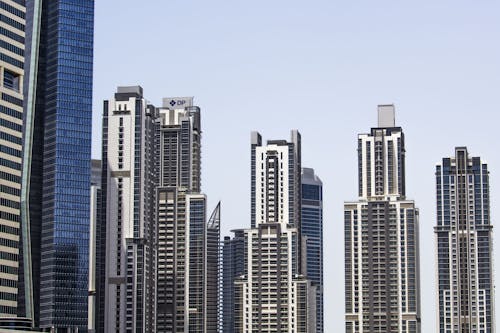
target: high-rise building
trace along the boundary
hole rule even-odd
[[[251,199],[251,229],[244,230],[244,274],[236,279],[234,295],[235,303],[235,332],[316,332],[315,289],[304,276],[302,264],[302,241],[300,232],[301,172],[301,142],[299,131],[292,131],[291,143],[284,140],[268,141],[264,147],[259,133],[252,133],[251,152],[251,182],[252,186]]]
[[[405,141],[402,129],[395,126],[395,113],[393,105],[380,105],[378,109],[378,127],[372,128],[370,134],[359,134],[358,142],[359,200],[354,202],[346,202],[344,207],[345,229],[345,307],[346,333],[415,333],[420,332],[420,308],[418,211],[413,200],[406,200],[405,175]]]
[[[106,234],[105,267],[105,308],[99,310],[105,314],[105,332],[127,331],[132,332],[154,332],[155,308],[154,292],[156,283],[155,274],[156,260],[155,231],[155,204],[154,197],[156,181],[155,120],[156,109],[145,101],[141,87],[120,87],[112,100],[104,102],[103,131],[103,149],[102,154],[103,176],[102,189]]]
[[[194,307],[196,301],[188,294],[189,286],[193,286],[203,278],[198,275],[189,280],[189,268],[202,263],[203,257],[197,258],[195,253],[204,246],[204,238],[203,225],[206,218],[206,198],[199,194],[200,184],[200,166],[201,144],[200,109],[192,104],[192,98],[184,99],[172,98],[170,103],[164,98],[164,107],[160,109],[157,124],[157,135],[159,154],[158,164],[159,178],[156,197],[157,203],[157,232],[158,254],[157,265],[158,269],[157,284],[157,328],[159,332],[173,332],[182,331],[191,323],[195,326],[200,327],[200,319],[197,323],[195,318],[199,319],[202,314],[203,308]],[[185,213],[189,209],[192,214],[193,219]],[[194,311],[190,317],[190,301]],[[198,231],[191,233],[191,227]],[[191,191],[196,194],[192,198]],[[200,268],[199,273],[204,272]],[[203,302],[199,301],[196,306]]]
[[[314,169],[308,168],[302,168],[302,184],[301,193],[302,197],[301,204],[301,234],[305,241],[305,259],[306,265],[305,272],[309,280],[313,283],[316,288],[316,333],[323,333],[323,189],[322,180],[314,173]]]
[[[0,317],[16,317],[18,312],[18,291],[19,267],[20,217],[20,201],[22,150],[23,86],[24,77],[25,21],[26,8],[23,1],[0,0],[0,76],[1,80],[0,89],[0,189],[0,259]]]
[[[220,333],[220,327],[221,329],[219,320],[221,311],[221,273],[221,251],[220,228],[220,217],[221,211],[220,202],[219,202],[209,218],[206,228],[206,269],[205,273],[206,277],[206,332]]]
[[[157,206],[157,243],[158,249],[157,268],[157,290],[156,294],[157,314],[157,332],[217,332],[218,314],[218,284],[220,225],[220,205],[217,206],[207,223],[206,197],[201,192],[201,133],[200,108],[193,105],[193,97],[181,98],[164,98],[162,107],[158,109],[157,130],[156,134],[158,154],[158,185],[156,194]]]
[[[234,235],[233,238],[228,236],[224,237],[222,255],[222,286],[223,290],[222,311],[222,333],[234,333],[235,332],[235,280],[244,274],[244,270],[245,234],[244,230],[233,230]]]
[[[33,318],[35,327],[52,328],[56,331],[87,331],[88,281],[90,208],[90,159],[91,151],[94,0],[56,0],[52,1],[26,0],[26,48],[25,78],[23,83],[24,103],[22,180],[21,192],[22,240],[22,272],[20,280],[19,305],[20,315]],[[23,101],[13,100],[20,106]]]
[[[113,100],[104,102],[103,135],[103,204],[105,221],[98,230],[97,263],[105,259],[106,265],[104,279],[101,271],[97,289],[98,306],[105,308],[105,317],[98,318],[96,326],[97,331],[164,332],[218,332],[220,220],[220,205],[218,205],[207,222],[206,196],[200,192],[201,176],[201,142],[200,109],[193,105],[193,98],[164,98],[162,107],[157,108],[146,103],[141,87],[119,87]],[[101,295],[105,288],[105,302]]]
[[[102,220],[101,208],[102,202],[102,192],[101,188],[102,170],[101,161],[92,159],[91,162],[91,180],[90,197],[91,201],[90,210],[90,224],[89,247],[89,280],[88,319],[88,333],[94,333],[96,330],[96,324],[100,315],[102,315],[96,311],[98,310],[97,303],[98,298],[97,293],[97,279],[99,276],[98,272],[102,269],[104,269],[104,264],[97,261],[98,228]]]
[[[437,332],[444,333],[495,332],[494,304],[492,226],[490,219],[489,188],[489,175],[487,164],[478,157],[470,157],[466,147],[456,147],[454,157],[443,158],[442,162],[436,166],[437,224],[435,231],[437,242],[438,287],[437,302],[439,310]]]

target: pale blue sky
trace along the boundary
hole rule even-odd
[[[298,128],[302,135],[303,166],[313,167],[324,183],[325,291],[325,332],[344,332],[343,201],[356,199],[357,180],[356,161],[357,134],[366,132],[376,124],[376,104],[391,103],[396,104],[396,120],[406,133],[407,167],[407,194],[421,210],[422,333],[435,332],[435,308],[434,237],[435,211],[434,172],[436,163],[443,157],[453,154],[455,146],[466,145],[472,154],[483,157],[490,164],[493,231],[498,234],[497,218],[500,214],[500,156],[498,146],[500,90],[500,2],[487,0],[469,1],[254,1],[106,0],[96,2],[93,157],[100,158],[100,144],[102,99],[110,99],[118,85],[142,85],[147,98],[157,106],[165,96],[195,96],[195,103],[201,107],[203,128],[202,185],[212,207],[222,199],[222,219],[224,236],[233,228],[249,227],[250,187],[250,131],[259,130],[265,139],[289,139],[289,129]]]

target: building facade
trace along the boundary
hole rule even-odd
[[[218,325],[218,283],[220,228],[220,203],[215,209],[207,222],[207,209],[206,196],[201,193],[201,121],[200,108],[193,105],[193,97],[164,98],[162,107],[158,109],[157,130],[157,139],[159,180],[157,190],[157,225],[158,267],[156,300],[157,306],[157,332],[216,332]]]
[[[224,237],[222,255],[222,276],[223,293],[222,308],[222,323],[223,333],[234,333],[235,331],[235,280],[244,274],[244,270],[245,234],[244,230],[233,230],[234,234],[232,238],[228,236]]]
[[[90,166],[91,144],[94,0],[58,0],[54,1],[26,0],[26,58],[23,91],[24,98],[23,149],[21,199],[23,268],[20,280],[19,310],[20,315],[32,318],[36,327],[53,328],[57,331],[87,331],[90,206]],[[15,102],[21,105],[21,100]]]
[[[97,262],[97,245],[98,229],[102,220],[102,211],[101,207],[102,203],[102,191],[101,187],[102,171],[102,165],[100,160],[91,159],[91,180],[90,197],[91,201],[90,210],[90,220],[89,249],[89,284],[88,288],[89,292],[88,305],[88,332],[92,333],[96,331],[96,324],[100,315],[97,310],[98,310],[97,280],[101,269],[104,269],[104,264],[100,262]]]
[[[301,204],[301,233],[306,245],[305,248],[306,267],[305,272],[307,277],[316,288],[316,333],[323,333],[323,235],[323,185],[320,179],[311,168],[302,168],[302,176],[301,180],[302,184],[301,193],[302,197]]]
[[[193,266],[189,264],[191,250],[202,249],[204,245],[203,221],[206,217],[206,198],[202,195],[190,196],[191,192],[199,194],[200,184],[200,168],[201,142],[200,111],[198,107],[192,105],[192,99],[180,99],[172,98],[170,104],[165,100],[164,106],[159,112],[159,117],[156,124],[159,156],[158,162],[159,178],[156,197],[157,203],[157,237],[158,255],[157,264],[158,270],[156,299],[157,307],[157,328],[159,332],[173,332],[184,331],[185,327],[189,327],[189,301],[197,302],[188,296],[189,285],[194,285],[203,278],[199,275],[189,280],[189,269],[203,261],[193,253]],[[197,303],[190,322],[197,327],[203,326],[203,322],[194,320],[203,316],[202,300]],[[193,212],[193,219],[188,215],[187,210]],[[191,234],[191,226],[198,231]],[[202,267],[198,273],[203,273],[204,263]],[[197,161],[195,167],[193,160]]]
[[[97,287],[98,298],[104,287],[104,302],[101,295],[97,305],[105,308],[104,317],[97,320],[96,331],[167,332],[218,332],[219,296],[220,203],[207,220],[207,197],[200,192],[201,176],[201,141],[200,108],[193,105],[193,98],[165,98],[161,108],[146,103],[141,87],[119,87],[113,100],[104,102],[103,135],[103,203],[105,222],[97,233],[105,243],[104,247],[98,244],[97,262],[106,261],[105,277],[98,280],[103,287]]]
[[[113,99],[104,103],[103,134],[103,179],[102,188],[103,192],[106,224],[105,285],[105,310],[105,332],[123,331],[138,332],[154,331],[155,309],[154,291],[156,282],[155,275],[155,208],[154,195],[156,182],[155,163],[156,156],[154,147],[155,131],[155,110],[153,106],[146,104],[141,87],[119,87]]]
[[[264,147],[259,133],[252,133],[251,154],[251,180],[252,188],[251,197],[252,209],[251,222],[252,228],[244,230],[244,270],[243,275],[235,279],[234,297],[235,301],[234,323],[236,332],[314,332],[316,328],[315,321],[315,289],[303,275],[302,258],[302,240],[300,231],[301,173],[301,142],[299,131],[292,131],[291,143],[284,140],[268,141]]]
[[[18,313],[18,292],[19,270],[23,268],[19,266],[20,224],[20,206],[22,151],[23,87],[24,81],[25,21],[26,8],[24,2],[8,0],[0,0],[0,9],[0,74],[1,81],[0,88],[1,97],[0,102],[0,260],[0,287],[2,291],[0,295],[0,317],[16,317]]]
[[[344,207],[345,229],[345,316],[347,333],[403,333],[420,333],[420,307],[418,210],[413,201],[406,199],[405,178],[405,159],[404,136],[401,128],[395,126],[394,105],[381,105],[378,109],[379,122],[377,128],[372,128],[370,134],[359,134],[358,142],[359,201],[346,202]]]
[[[206,248],[205,252],[206,262],[206,270],[205,274],[206,278],[206,332],[220,333],[222,328],[220,321],[222,308],[221,299],[221,285],[222,281],[221,272],[221,245],[220,232],[221,210],[221,203],[219,202],[209,218],[206,228]]]
[[[437,224],[434,230],[437,242],[438,286],[437,304],[439,310],[437,332],[448,333],[495,332],[494,304],[492,225],[490,219],[489,186],[489,174],[487,165],[478,157],[470,157],[466,147],[456,147],[455,156],[445,158],[436,167]]]

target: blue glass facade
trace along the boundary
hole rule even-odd
[[[204,319],[206,307],[205,300],[205,294],[201,291],[205,289],[205,262],[206,258],[204,254],[206,243],[206,228],[205,224],[206,218],[206,200],[204,196],[200,195],[189,196],[189,295],[189,307],[190,311],[189,320],[189,332],[200,332],[204,331]]]
[[[69,329],[87,332],[87,316],[90,204],[90,173],[92,98],[93,32],[94,0],[66,0],[44,1],[32,0],[27,2],[28,56],[26,69],[29,79],[25,95],[32,96],[33,102],[28,99],[25,109],[25,125],[24,139],[28,148],[23,160],[24,165],[23,178],[29,185],[29,214],[25,214],[29,228],[31,250],[30,257],[32,274],[31,293],[25,296],[32,299],[35,325],[44,328],[52,327],[63,330]]]
[[[303,168],[301,193],[302,197],[301,212],[301,229],[302,237],[306,237],[306,256],[307,260],[306,265],[306,273],[307,277],[316,287],[316,332],[320,333],[323,332],[323,230],[323,205],[322,182],[314,173],[314,169]]]
[[[232,333],[236,332],[235,327],[235,306],[236,302],[235,293],[235,279],[236,279],[245,273],[245,236],[243,230],[235,230],[233,238],[225,237],[223,242],[222,257],[222,276],[223,292],[222,313],[222,333]]]

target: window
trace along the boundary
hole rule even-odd
[[[20,91],[20,75],[18,74],[5,69],[4,71],[3,84],[4,87],[15,91],[18,92]]]

